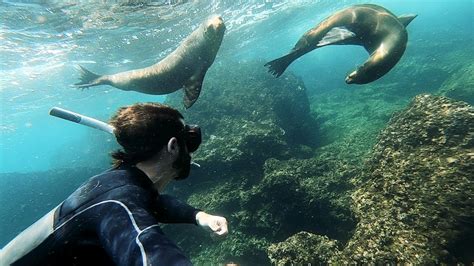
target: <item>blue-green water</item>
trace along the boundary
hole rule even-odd
[[[163,101],[163,97],[121,91],[105,86],[83,91],[76,90],[70,86],[78,81],[77,65],[81,64],[102,73],[112,73],[147,66],[156,62],[178,45],[181,40],[207,16],[214,13],[222,14],[228,29],[216,62],[225,57],[234,57],[240,60],[252,58],[270,60],[285,54],[305,31],[336,9],[363,1],[302,1],[278,2],[273,9],[257,1],[238,3],[214,1],[210,4],[203,3],[148,8],[116,7],[116,12],[111,11],[109,5],[95,4],[80,4],[73,6],[62,4],[53,5],[19,4],[5,1],[1,6],[1,90],[1,149],[0,172],[24,172],[53,169],[73,161],[87,167],[91,162],[86,156],[84,148],[89,142],[85,140],[92,132],[88,129],[51,118],[47,115],[50,107],[59,106],[104,119],[108,118],[119,106],[140,101]],[[396,14],[415,13],[420,15],[408,28],[410,41],[404,59],[414,53],[421,52],[433,58],[433,63],[442,66],[443,62],[436,61],[437,51],[420,51],[417,42],[445,42],[448,38],[464,42],[459,45],[472,44],[473,36],[470,30],[473,25],[471,1],[372,1],[386,7]],[[341,47],[327,47],[305,56],[291,66],[290,70],[302,76],[307,82],[308,87],[315,86],[329,89],[346,86],[343,77],[368,56],[361,47]]]
[[[396,67],[384,77],[374,83],[378,90],[397,81],[403,75],[405,86],[413,86],[413,94],[405,93],[411,89],[404,87],[404,94],[398,95],[407,101],[416,94],[432,90],[442,82],[432,75],[414,74],[410,71],[417,68],[417,63],[442,69],[449,63],[446,54],[456,50],[468,53],[473,61],[473,4],[472,0],[443,1],[437,0],[405,1],[302,1],[240,1],[193,1],[178,5],[169,5],[161,1],[153,2],[151,6],[122,6],[104,1],[70,1],[66,4],[60,1],[31,1],[45,3],[41,4],[6,1],[0,3],[0,178],[0,247],[68,195],[81,180],[69,181],[67,175],[44,180],[38,172],[72,168],[104,169],[108,167],[108,151],[114,147],[114,140],[103,133],[50,117],[47,113],[51,107],[58,106],[105,120],[113,114],[118,107],[138,102],[155,101],[163,102],[165,97],[123,91],[107,86],[94,87],[83,91],[70,87],[78,81],[77,65],[80,64],[98,73],[112,73],[148,66],[158,61],[179,45],[180,41],[202,22],[204,18],[212,14],[221,14],[228,29],[214,65],[232,61],[243,63],[252,60],[268,61],[287,53],[303,33],[336,10],[353,4],[368,3],[380,4],[397,14],[415,13],[419,16],[408,26],[409,40],[408,47],[399,65],[409,62],[414,57],[420,60],[410,68]],[[334,46],[318,50],[306,55],[290,66],[288,70],[301,77],[305,83],[312,98],[318,98],[318,94],[344,92],[347,97],[364,86],[345,85],[343,78],[368,56],[362,47]],[[15,179],[8,173],[21,173]],[[28,173],[35,173],[33,178]]]

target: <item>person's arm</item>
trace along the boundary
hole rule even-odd
[[[158,196],[157,201],[158,221],[162,223],[182,223],[197,224],[196,217],[197,213],[201,211],[183,202],[172,196],[163,194]]]
[[[192,265],[190,261],[176,245],[164,235],[157,222],[154,216],[145,209],[124,204],[120,201],[111,201],[103,205],[97,216],[98,222],[96,228],[98,237],[104,249],[112,259],[116,265]]]
[[[200,225],[202,227],[210,230],[218,235],[224,235],[228,233],[227,221],[224,217],[211,215],[201,210],[195,208],[171,196],[167,195],[160,195],[158,199],[159,222],[166,223],[187,223]]]

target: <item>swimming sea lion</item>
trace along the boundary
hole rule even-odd
[[[383,7],[371,4],[364,4],[362,5],[355,5],[337,12],[324,20],[315,27],[306,32],[299,40],[289,54],[265,64],[269,68],[269,72],[278,78],[292,62],[303,55],[315,49],[329,45],[360,45],[364,47],[370,55],[369,59],[346,77],[346,83],[364,84],[376,80],[385,74],[398,62],[405,51],[408,37],[406,27],[417,15],[405,15],[398,17]]]
[[[171,93],[184,87],[184,97],[183,102],[185,107],[188,108],[192,106],[199,96],[205,74],[213,62],[221,44],[225,30],[225,26],[220,16],[212,16],[185,39],[178,48],[162,60],[151,66],[110,75],[98,75],[91,72],[81,66],[81,81],[74,85],[79,88],[85,88],[100,85],[110,85],[122,90],[131,90],[149,94],[159,95]]]

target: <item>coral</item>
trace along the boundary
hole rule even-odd
[[[421,95],[416,97],[407,109],[393,117],[388,125],[382,132],[362,175],[355,179],[358,188],[352,195],[354,212],[360,220],[355,232],[339,260],[344,261],[355,261],[359,263],[401,263],[434,264],[442,262],[450,263],[470,260],[465,244],[473,240],[474,234],[471,221],[474,217],[474,188],[473,184],[474,170],[474,111],[472,107],[462,102],[457,102],[444,97]]]
[[[335,257],[339,253],[337,241],[331,240],[327,237],[313,234],[308,232],[299,232],[282,242],[271,245],[268,249],[269,256],[272,264],[277,265],[318,265],[332,263],[331,258]]]

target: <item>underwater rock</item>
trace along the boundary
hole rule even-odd
[[[208,237],[192,230],[186,230],[180,229],[179,233],[170,228],[164,230],[185,245],[183,249],[188,250],[196,264],[221,263],[225,261],[239,262],[244,265],[266,265],[271,263],[268,258],[267,250],[270,245],[282,241],[300,231],[316,232],[338,240],[342,243],[347,242],[351,232],[355,227],[355,222],[351,214],[350,205],[350,191],[352,187],[349,183],[350,179],[356,175],[354,167],[332,153],[322,153],[314,158],[308,159],[294,159],[286,160],[268,159],[263,166],[264,170],[263,177],[244,171],[240,171],[239,176],[232,179],[218,182],[212,187],[207,181],[205,189],[200,190],[198,185],[193,187],[194,193],[189,197],[188,201],[191,205],[200,207],[210,212],[224,215],[228,220],[232,231],[224,241],[207,241]],[[249,183],[250,178],[260,178],[259,182]],[[228,172],[222,172],[218,174],[233,175]],[[284,259],[282,254],[280,260]]]
[[[210,213],[217,213],[227,218],[232,232],[226,239],[220,242],[211,240],[194,230],[167,228],[163,229],[191,256],[194,263],[201,264],[216,264],[228,261],[258,264],[270,264],[266,252],[269,243],[281,241],[304,228],[306,224],[296,227],[297,231],[289,229],[293,227],[284,213],[271,217],[280,208],[288,209],[297,214],[300,210],[296,208],[299,204],[313,206],[311,198],[305,197],[297,179],[301,176],[310,178],[310,175],[288,173],[284,176],[274,173],[290,167],[299,158],[310,158],[318,144],[318,124],[311,114],[303,81],[288,73],[283,79],[276,80],[262,68],[263,62],[255,62],[216,62],[208,74],[199,101],[189,110],[184,110],[181,106],[181,92],[167,96],[167,104],[177,107],[183,114],[187,123],[195,123],[201,126],[203,133],[203,142],[200,148],[193,156],[193,160],[203,166],[198,170],[192,170],[190,178],[183,183],[170,185],[173,194],[185,199],[194,206],[204,209]],[[279,187],[277,177],[288,179],[290,183],[295,181],[294,191],[289,187],[283,190],[288,196],[296,198],[301,196],[304,203],[293,201],[284,202],[282,198],[275,197],[283,192],[271,191]],[[274,222],[283,226],[287,233],[276,236],[277,231]],[[314,165],[314,161],[306,161],[300,164],[301,168],[308,169]],[[263,237],[262,232],[273,232]],[[228,71],[228,65],[232,65],[232,71]],[[349,197],[346,208],[349,213]],[[327,206],[328,199],[322,205]],[[237,240],[237,235],[244,238]],[[287,161],[290,157],[296,159]]]
[[[393,117],[386,128],[382,132],[362,175],[353,181],[358,187],[352,195],[354,213],[360,221],[352,237],[338,259],[341,262],[372,263],[399,263],[430,264],[468,262],[474,260],[471,249],[474,238],[474,228],[472,223],[474,217],[474,109],[470,105],[447,98],[427,95],[421,95],[416,97],[406,109]]]
[[[471,105],[474,105],[474,63],[470,62],[463,67],[458,70],[447,79],[441,86],[439,92],[443,95],[454,99],[459,100],[465,101]]]
[[[331,258],[337,255],[339,251],[337,245],[338,245],[337,241],[331,240],[327,237],[314,234],[307,232],[299,232],[286,240],[277,244],[271,245],[268,249],[270,259],[273,265],[324,265],[332,263]]]
[[[167,104],[180,109],[188,123],[196,123],[200,125],[203,131],[203,142],[201,147],[193,156],[195,161],[205,166],[211,164],[214,170],[231,167],[240,168],[243,164],[247,168],[251,166],[260,168],[267,158],[311,157],[312,153],[311,147],[317,146],[318,140],[318,127],[317,123],[310,113],[309,103],[303,81],[292,75],[287,75],[285,79],[276,80],[269,76],[261,66],[261,61],[243,63],[229,62],[224,66],[222,62],[216,62],[208,74],[199,101],[193,106],[192,110],[183,110],[178,100],[181,96],[181,92],[174,93],[167,98]],[[227,65],[232,65],[232,71],[228,71]]]
[[[239,221],[240,226],[256,235],[268,238],[273,241],[280,241],[297,232],[304,231],[317,232],[339,240],[346,241],[355,225],[350,209],[350,200],[348,192],[352,187],[348,182],[354,173],[351,167],[338,162],[334,157],[321,155],[310,159],[292,159],[284,161],[269,158],[264,166],[264,175],[261,181],[243,194],[240,208],[249,214],[247,219]]]

